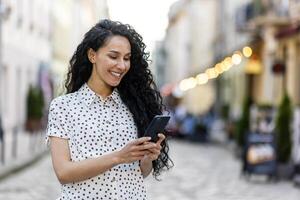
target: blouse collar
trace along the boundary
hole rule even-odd
[[[81,86],[81,87],[78,91],[81,97],[81,98],[87,106],[90,106],[94,100],[98,97],[103,102],[111,98],[116,104],[120,106],[122,103],[122,101],[117,88],[114,88],[112,93],[108,96],[105,99],[98,94],[96,93],[92,90],[90,88],[87,84],[86,82],[85,84]]]

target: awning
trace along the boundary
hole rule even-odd
[[[293,25],[280,29],[275,36],[278,39],[280,39],[288,37],[296,34],[300,32],[300,24],[297,24]]]

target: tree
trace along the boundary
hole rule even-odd
[[[286,92],[282,100],[278,109],[278,112],[276,120],[276,132],[277,152],[277,160],[282,163],[287,163],[290,159],[292,147],[291,134],[291,130],[290,126],[292,118],[292,107],[291,102]]]
[[[41,89],[36,87],[30,86],[27,96],[27,113],[26,130],[30,131],[28,132],[33,132],[38,130],[41,129],[41,120],[43,116],[44,103],[44,99],[43,94]]]
[[[252,101],[251,100],[250,96],[247,96],[244,101],[242,113],[242,115],[240,119],[237,124],[236,134],[236,138],[237,142],[241,147],[244,146],[245,142],[245,135],[248,130],[249,130],[250,124],[250,109]]]

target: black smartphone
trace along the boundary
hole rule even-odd
[[[148,126],[145,132],[144,136],[150,136],[152,142],[157,142],[158,140],[159,139],[157,134],[160,133],[164,132],[164,130],[170,119],[170,116],[164,115],[156,115],[152,120]]]

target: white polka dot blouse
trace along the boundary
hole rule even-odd
[[[85,83],[78,91],[55,98],[50,105],[48,124],[46,134],[46,141],[49,136],[62,138],[68,140],[71,157],[72,162],[79,161],[90,158],[94,158],[114,151],[123,147],[130,141],[137,138],[137,128],[135,124],[131,113],[122,101],[116,88],[109,97],[104,99],[99,96],[89,88]],[[121,164],[95,177],[88,178],[88,180],[61,185],[62,193],[59,199],[66,200],[146,200],[146,192],[140,167],[138,161],[130,164]]]

